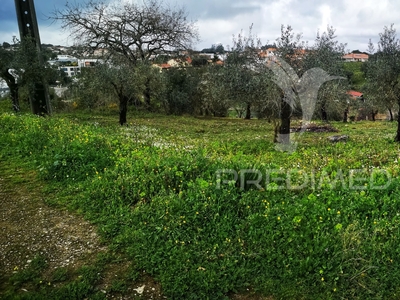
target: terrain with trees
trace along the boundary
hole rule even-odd
[[[190,299],[399,299],[400,290],[399,227],[400,166],[399,162],[400,120],[400,44],[393,25],[384,28],[376,47],[370,42],[368,62],[345,62],[346,45],[340,43],[332,26],[320,32],[309,43],[289,25],[282,25],[280,35],[273,43],[263,44],[251,27],[233,36],[232,46],[213,45],[201,51],[191,50],[198,37],[195,22],[189,21],[184,8],[171,8],[156,0],[146,0],[140,4],[124,1],[110,5],[90,0],[82,4],[70,1],[64,9],[55,11],[53,17],[73,32],[77,44],[61,53],[84,58],[64,64],[87,65],[66,80],[56,65],[39,66],[29,61],[39,53],[25,42],[5,43],[0,48],[0,75],[10,87],[10,94],[0,100],[0,196],[7,200],[1,208],[0,263],[0,298],[11,299]],[[33,79],[41,75],[58,90],[63,83],[68,90],[61,96],[52,95],[57,106],[48,118],[26,113]],[[352,122],[352,116],[361,111],[371,120],[387,110],[397,122]],[[77,212],[90,222],[90,230],[77,219],[74,225],[56,214],[63,209]],[[33,240],[21,231],[19,210],[24,212],[24,226],[39,234]],[[50,239],[60,226],[67,233],[55,243]],[[53,205],[53,212],[44,218],[42,207],[47,204]],[[54,54],[44,50],[45,60],[54,59]],[[42,45],[45,50],[64,51],[50,45]],[[89,242],[79,242],[83,234],[91,237]],[[340,132],[341,136],[331,136],[331,132]]]
[[[246,119],[254,117],[267,118],[275,123],[276,138],[290,135],[292,117],[299,118],[305,113],[300,101],[300,85],[292,82],[291,88],[283,88],[277,84],[277,77],[268,66],[274,61],[261,55],[267,48],[276,48],[275,58],[283,59],[299,79],[309,76],[308,69],[319,68],[324,70],[327,76],[341,76],[349,80],[330,80],[318,83],[319,87],[316,103],[312,105],[312,117],[327,122],[331,120],[347,120],[350,109],[356,110],[361,109],[373,120],[378,112],[389,111],[392,121],[398,108],[397,89],[398,60],[398,43],[394,26],[385,27],[376,52],[372,44],[369,50],[370,58],[368,62],[344,62],[342,58],[346,51],[346,45],[338,42],[334,28],[328,26],[325,32],[319,32],[311,45],[302,40],[301,34],[296,34],[291,26],[281,26],[281,36],[271,45],[263,45],[250,28],[247,35],[242,32],[233,38],[231,47],[227,50],[219,43],[196,54],[191,48],[198,38],[195,22],[189,20],[185,8],[171,8],[153,0],[149,0],[139,4],[129,3],[109,4],[93,1],[83,4],[69,3],[62,9],[54,11],[53,20],[61,22],[63,27],[73,32],[72,36],[77,43],[75,47],[87,56],[101,49],[104,54],[100,63],[92,68],[84,68],[76,80],[70,83],[73,100],[83,107],[90,108],[103,105],[114,98],[118,99],[120,125],[126,124],[128,106],[133,105],[138,109],[176,114],[227,116],[233,113]],[[30,69],[36,71],[40,68],[24,68],[24,55],[19,51],[10,51],[12,44],[4,43],[0,49],[2,77],[9,85],[14,109],[18,110],[18,88],[24,85],[24,78],[31,78],[20,72],[20,81],[10,74],[10,70],[26,70],[26,75]],[[363,103],[351,101],[346,93],[350,88],[364,93]],[[176,67],[161,70],[153,67],[158,62],[166,63],[170,59],[182,62]],[[54,70],[49,72],[49,81],[60,82],[61,75]],[[201,52],[214,54],[214,58],[205,56]],[[224,55],[224,61],[220,61],[220,55]],[[363,53],[357,49],[352,53]],[[185,63],[190,58],[191,64]],[[47,52],[47,56],[55,55]]]

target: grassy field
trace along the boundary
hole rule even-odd
[[[163,293],[168,299],[222,299],[251,294],[270,299],[398,299],[400,295],[400,223],[399,145],[393,142],[396,124],[382,121],[376,122],[332,123],[339,133],[305,133],[298,137],[296,151],[291,154],[274,150],[272,125],[265,120],[211,119],[133,113],[128,116],[131,123],[123,127],[117,126],[117,112],[97,113],[78,112],[44,118],[7,113],[3,106],[0,118],[0,160],[2,164],[18,159],[28,169],[35,170],[45,185],[49,204],[77,211],[96,226],[102,239],[113,252],[120,253],[134,266],[129,271],[149,275],[161,285]],[[106,297],[93,288],[76,295],[76,299]],[[22,296],[35,299],[45,296],[50,290],[39,288]],[[332,134],[349,135],[348,142],[331,143],[326,138]],[[126,276],[126,282],[120,282],[120,288],[138,277]]]

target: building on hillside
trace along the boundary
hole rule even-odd
[[[348,108],[349,118],[352,121],[357,121],[366,120],[368,119],[368,115],[366,110],[365,109],[362,104],[364,101],[363,93],[354,90],[350,90],[345,93],[349,96],[349,98],[347,102],[349,106]]]
[[[164,70],[170,69],[172,67],[171,65],[167,63],[162,63],[164,64],[152,64],[152,66],[159,69],[161,73]]]
[[[279,56],[277,48],[267,48],[269,49],[261,50],[259,52],[259,56],[264,59],[268,61],[277,61],[277,57]],[[297,49],[290,55],[286,55],[285,59],[294,60],[301,60],[308,54],[310,50],[304,49]]]
[[[69,77],[73,77],[79,74],[80,72],[80,67],[76,66],[63,66],[58,68],[62,71]]]
[[[58,66],[58,69],[64,72],[65,72],[68,77],[73,77],[79,74],[80,73],[82,68],[95,66],[98,63],[103,61],[101,59],[93,58],[89,58],[79,59],[70,55],[58,55],[56,60],[49,61],[50,65],[54,65]]]
[[[365,100],[364,96],[362,92],[354,91],[355,90],[350,90],[346,92],[349,96],[349,105],[354,107],[350,110],[350,120],[360,121],[365,120],[386,120],[390,119],[390,116],[386,114],[380,113],[379,114],[377,109],[375,112],[369,108],[365,106]]]
[[[359,100],[364,101],[363,93],[356,91],[352,90],[348,90],[350,91],[347,91],[347,93],[353,101],[354,100]]]
[[[102,49],[95,49],[93,53],[93,56],[96,57],[103,57],[103,56],[108,54],[110,52],[108,51],[110,50],[106,49],[100,48]]]
[[[103,60],[94,58],[88,58],[84,59],[78,59],[78,66],[81,68],[90,67],[94,67],[95,65],[103,62]]]
[[[9,89],[6,83],[3,79],[0,79],[0,97],[2,97],[6,95],[9,91]]]
[[[272,61],[273,59],[274,61],[276,57],[276,53],[277,49],[275,48],[267,48],[269,49],[261,50],[259,52],[259,56],[264,59]]]
[[[364,53],[350,53],[345,55],[341,58],[343,58],[345,62],[364,62],[368,61],[369,55]]]

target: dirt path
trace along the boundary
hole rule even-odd
[[[60,267],[73,267],[78,266],[91,255],[106,249],[100,243],[94,227],[80,217],[65,211],[47,206],[38,190],[37,182],[32,174],[20,174],[17,169],[14,175],[0,173],[0,277],[7,277],[15,271],[25,268],[36,255],[41,255],[47,258],[49,269],[54,269]]]
[[[2,191],[1,183],[5,180],[0,177],[0,228],[1,232],[0,245],[0,272],[9,273],[13,271],[15,267],[19,268],[27,264],[37,253],[47,257],[49,265],[54,268],[61,267],[65,267],[75,263],[87,255],[102,248],[99,244],[97,236],[93,227],[83,220],[66,212],[51,208],[45,205],[42,199],[27,197],[30,193],[24,189],[10,193]]]
[[[41,183],[37,178],[35,173],[23,173],[22,169],[13,169],[0,160],[0,298],[6,287],[8,278],[17,272],[26,269],[34,258],[39,255],[45,258],[47,263],[46,273],[51,274],[58,268],[62,267],[71,270],[76,270],[84,265],[89,265],[96,260],[97,255],[108,251],[106,246],[101,243],[95,227],[86,221],[80,216],[61,209],[49,206],[45,202],[44,195],[41,191]],[[142,299],[165,299],[161,293],[161,287],[148,276],[141,277],[137,282],[131,281],[123,294],[108,293],[114,279],[123,278],[130,262],[120,258],[117,262],[112,262],[101,275],[102,279],[96,288],[107,294],[107,298],[132,299],[140,295]],[[137,293],[139,287],[147,287],[142,291]]]

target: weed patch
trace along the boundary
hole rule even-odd
[[[29,157],[30,162],[58,193],[58,204],[75,208],[96,224],[102,237],[112,250],[126,254],[135,267],[127,272],[127,278],[113,280],[108,291],[123,293],[128,291],[127,280],[135,280],[144,271],[161,283],[165,295],[172,299],[224,299],[230,295],[248,290],[273,298],[316,299],[344,299],[398,298],[400,278],[398,246],[400,217],[398,200],[400,193],[398,174],[399,146],[387,139],[395,127],[387,122],[343,124],[335,123],[334,128],[351,138],[345,143],[329,144],[325,132],[306,132],[299,142],[297,151],[291,154],[275,151],[272,142],[272,126],[266,122],[216,119],[209,120],[146,115],[136,117],[135,123],[123,129],[105,121],[97,126],[87,119],[81,122],[60,116],[47,119],[1,114],[0,119],[0,156],[5,159],[10,156]],[[59,289],[59,295],[73,295],[77,298],[89,295],[102,296],[92,287],[100,281],[96,267],[82,267],[77,279]],[[284,188],[289,176],[293,182],[301,182],[304,172],[317,183],[300,189],[278,188],[280,184],[266,186],[264,177],[260,188],[253,184],[242,189],[241,182],[257,181],[259,173],[249,172],[242,178],[243,170],[258,170],[264,175],[267,170],[275,170],[275,175],[281,176]],[[384,186],[389,179],[385,174],[390,174],[390,184],[383,189],[373,188],[364,181],[357,182],[359,189],[350,188],[351,170],[371,174],[373,170],[386,170],[373,176],[374,185]],[[234,180],[217,176],[219,170],[234,170],[237,176]],[[53,280],[62,283],[69,274],[63,269],[53,275]],[[103,267],[108,265],[107,257],[99,258]],[[331,184],[335,178],[339,180],[335,187]]]

